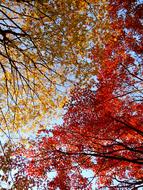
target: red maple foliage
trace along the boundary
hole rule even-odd
[[[95,93],[88,89],[83,89],[77,88],[72,94],[70,103],[68,106],[68,110],[64,117],[64,122],[63,126],[57,127],[53,130],[53,137],[44,137],[27,153],[33,159],[29,164],[27,171],[29,175],[40,176],[44,176],[47,171],[56,170],[57,174],[53,181],[48,184],[48,186],[54,189],[58,187],[61,189],[69,189],[73,186],[75,189],[82,188],[91,188],[90,183],[87,179],[83,178],[81,174],[83,169],[89,169],[93,170],[94,174],[93,178],[97,179],[98,188],[109,187],[113,189],[118,187],[124,189],[131,189],[142,185],[143,181],[142,165],[143,163],[143,149],[142,144],[143,136],[142,127],[143,119],[142,117],[143,107],[140,103],[132,102],[131,97],[123,99],[119,99],[112,93],[109,91],[114,92],[107,86],[101,87]],[[104,93],[101,92],[104,88]],[[49,131],[42,131],[47,133]]]
[[[98,82],[95,82],[96,90],[88,88],[82,88],[76,87],[71,93],[71,101],[66,105],[67,111],[63,119],[64,121],[63,126],[56,126],[52,131],[46,130],[40,131],[40,134],[44,132],[45,136],[32,143],[31,147],[25,155],[31,159],[26,170],[30,176],[47,178],[47,172],[56,171],[56,177],[51,181],[47,181],[47,184],[50,189],[55,189],[59,187],[61,189],[92,189],[92,183],[96,178],[96,183],[95,188],[100,189],[107,187],[110,189],[136,189],[143,186],[143,133],[142,129],[143,125],[143,119],[142,115],[143,111],[143,94],[142,90],[143,80],[143,69],[141,61],[142,44],[141,27],[141,9],[142,5],[134,1],[123,1],[119,0],[111,1],[108,6],[111,22],[111,26],[117,35],[108,40],[104,44],[104,48],[94,47],[91,57],[94,61],[95,65],[98,69],[97,78]],[[94,173],[93,178],[84,178],[82,174],[82,169],[91,169]],[[49,132],[52,132],[52,137],[49,136]]]

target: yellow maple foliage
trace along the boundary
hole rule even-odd
[[[38,125],[45,119],[45,115],[48,117],[55,113],[57,108],[62,109],[67,100],[67,92],[72,86],[78,82],[84,86],[96,70],[93,62],[89,64],[87,59],[92,48],[91,42],[92,43],[102,47],[102,40],[106,38],[105,35],[106,31],[101,35],[101,28],[108,32],[110,28],[108,19],[104,19],[108,16],[106,9],[107,3],[106,1],[100,0],[95,1],[91,0],[87,1],[83,0],[73,0],[34,1],[18,1],[8,1],[4,0],[0,5],[0,18],[1,20],[0,35],[0,92],[2,95],[0,105],[3,114],[0,115],[1,125],[1,131],[9,132],[9,134],[22,133],[35,130],[34,128],[38,129]],[[102,22],[102,20],[106,20],[106,22]]]

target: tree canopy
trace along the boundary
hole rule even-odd
[[[11,139],[14,131],[14,136],[22,131],[26,131],[25,128],[32,131],[38,127],[39,121],[44,120],[45,113],[51,115],[58,105],[64,104],[66,91],[77,81],[84,84],[90,79],[92,72],[88,77],[88,72],[90,68],[87,60],[91,47],[90,43],[97,43],[100,39],[100,34],[97,35],[97,42],[93,38],[95,27],[99,31],[106,23],[106,27],[108,30],[108,20],[100,26],[100,21],[97,22],[96,18],[99,13],[102,18],[107,17],[103,10],[106,8],[106,3],[98,1],[93,5],[83,0],[79,1],[64,0],[66,1],[2,1],[0,5],[0,11],[1,15],[0,22],[0,61],[1,83],[0,91],[2,95],[1,100],[1,114],[2,126],[1,130],[6,133],[7,138]],[[98,6],[98,10],[96,10],[94,6]]]
[[[0,164],[2,173],[1,178],[1,183],[5,181],[9,189],[71,189],[133,189],[139,189],[143,187],[143,97],[142,31],[142,2],[138,1],[104,0],[90,0],[28,1],[9,1],[3,0],[0,5],[0,72],[1,76],[0,89],[1,95],[1,123],[0,127],[2,140],[0,144],[1,148]],[[57,117],[59,113],[63,115],[63,123],[50,127],[50,120]],[[36,137],[29,138],[32,132]],[[84,171],[88,171],[84,177]],[[19,139],[15,143],[15,138]]]

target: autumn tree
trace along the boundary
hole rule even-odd
[[[88,56],[94,44],[101,47],[103,42],[106,38],[105,33],[110,30],[109,25],[108,12],[106,9],[108,3],[103,0],[96,1],[90,0],[91,1],[77,0],[73,1],[69,0],[50,1],[30,1],[26,0],[22,1],[17,0],[13,1],[2,0],[0,4],[0,88],[1,97],[0,98],[0,134],[2,141],[2,147],[9,147],[0,149],[1,157],[1,171],[5,172],[3,173],[6,182],[10,172],[13,173],[13,170],[19,170],[18,177],[13,177],[13,188],[19,188],[20,183],[22,188],[30,188],[27,183],[31,183],[23,170],[23,166],[20,170],[19,167],[25,164],[23,158],[16,168],[14,163],[17,163],[17,156],[14,160],[12,153],[15,149],[12,141],[22,140],[21,143],[25,143],[30,133],[34,134],[39,128],[44,129],[51,119],[52,115],[56,113],[56,109],[61,109],[66,101],[66,94],[68,90],[74,83],[78,82],[82,85],[89,85],[92,75],[96,73],[96,68]],[[95,29],[97,33],[95,39]],[[8,169],[3,171],[3,167]],[[102,34],[99,31],[104,30]]]
[[[2,179],[8,182],[7,177],[13,168],[17,173],[13,177],[11,186],[16,189],[23,188],[27,189],[33,186],[43,189],[93,189],[138,189],[143,186],[143,179],[142,166],[143,162],[142,141],[142,117],[143,107],[142,103],[143,99],[143,79],[142,54],[142,5],[140,1],[103,0],[97,1],[75,0],[55,1],[7,1],[3,0],[0,6],[0,10],[1,14],[0,19],[0,55],[1,77],[0,90],[2,95],[1,100],[1,124],[0,128],[3,134],[3,141],[5,135],[11,144],[1,144],[1,159],[0,166],[5,175]],[[17,148],[12,146],[12,135],[15,139],[15,133],[21,134],[22,130],[27,131],[31,129],[33,133],[41,127],[38,132],[36,140],[29,141],[30,147],[19,144]],[[60,108],[65,105],[65,114],[63,118],[63,125],[54,127],[53,129],[46,129],[47,119],[52,115],[51,110],[53,111],[56,107]],[[57,92],[64,90],[64,96],[75,79],[78,84],[75,89],[71,90],[71,96],[67,105],[62,95]],[[93,172],[93,177],[84,177],[82,173],[84,169],[89,169]],[[51,180],[52,172],[54,175]]]
[[[0,88],[1,98],[0,107],[1,131],[3,136],[9,139],[18,138],[26,131],[36,132],[40,125],[47,115],[51,116],[58,106],[61,107],[65,102],[65,95],[68,89],[77,81],[84,85],[90,78],[95,69],[93,66],[92,69],[87,61],[88,55],[91,49],[90,43],[95,44],[101,44],[101,35],[103,39],[106,35],[98,32],[103,28],[107,31],[109,26],[108,19],[105,19],[108,15],[106,10],[107,4],[105,1],[92,1],[77,0],[73,1],[69,0],[50,1],[9,1],[3,0],[0,4],[0,81],[1,79]],[[94,40],[94,31],[96,27],[98,33]],[[105,22],[100,22],[104,17]],[[91,74],[88,73],[89,69],[91,70]]]
[[[26,163],[24,158],[22,159],[18,156],[14,157],[13,153],[15,150],[15,144],[11,144],[10,142],[4,143],[0,141],[0,186],[2,190],[13,189],[23,190],[32,189],[32,187],[36,186],[37,184],[32,178],[26,175],[25,174],[24,168],[26,167]]]
[[[142,59],[141,55],[142,51],[141,12],[142,3],[135,1],[110,1],[107,7],[108,12],[110,16],[110,27],[114,31],[107,35],[107,40],[100,46],[95,46],[90,54],[90,58],[92,59],[97,70],[96,77],[98,79],[86,88],[77,87],[71,91],[71,97],[69,103],[65,106],[66,112],[63,118],[63,125],[54,127],[52,130],[40,130],[37,141],[32,141],[29,150],[21,150],[21,155],[31,159],[28,164],[26,169],[27,175],[39,178],[45,179],[48,188],[54,189],[58,188],[63,189],[90,189],[94,188],[101,189],[138,189],[143,187],[143,172],[142,168],[143,162],[143,135],[142,126],[143,120],[142,116],[143,108],[143,91],[142,87],[143,83],[142,73],[143,75]],[[93,171],[93,177],[88,178],[84,178],[82,174],[83,169],[89,169]],[[50,181],[49,179],[51,170],[56,173],[55,177]]]

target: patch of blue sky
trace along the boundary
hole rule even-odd
[[[92,185],[92,190],[95,190],[97,187],[97,178],[95,177],[95,173],[90,169],[83,169],[81,173],[81,174],[83,177],[88,179],[88,182],[87,189],[89,185],[92,184],[91,187]]]
[[[14,176],[17,172],[19,170],[15,169],[13,169],[9,172],[8,177],[9,178],[5,179],[5,174],[2,169],[1,171],[0,169],[0,187],[5,189],[8,190],[12,188],[14,180]]]
[[[138,0],[136,1],[137,5],[142,4],[143,4],[143,0]]]

